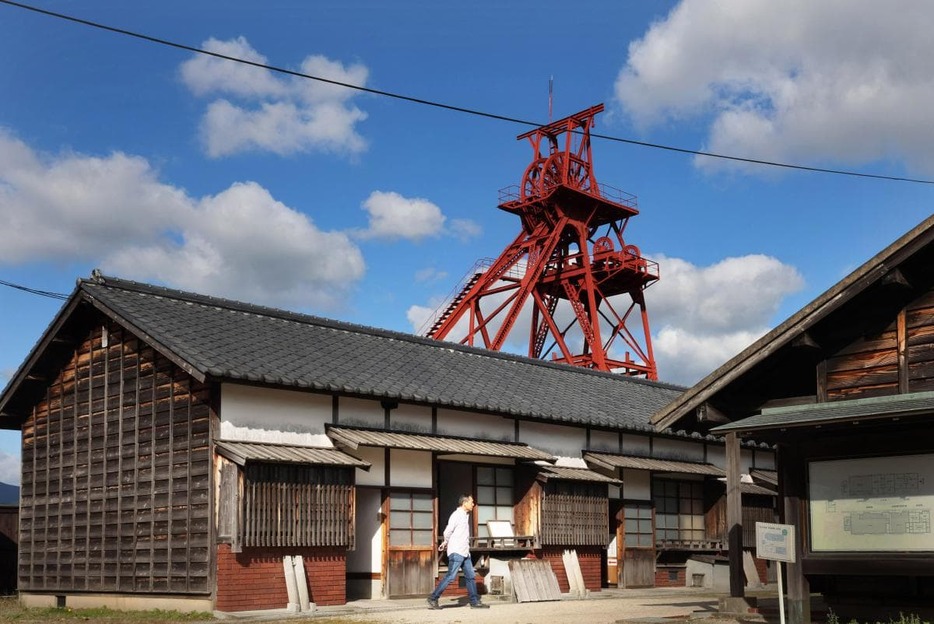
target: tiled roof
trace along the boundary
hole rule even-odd
[[[652,432],[648,417],[682,393],[682,387],[567,366],[316,317],[101,276],[79,281],[77,294],[143,338],[196,377],[220,380],[251,382],[497,413],[511,416]]]

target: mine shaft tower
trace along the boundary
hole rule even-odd
[[[625,243],[623,236],[629,218],[638,214],[635,197],[598,183],[594,175],[590,133],[596,115],[605,107],[601,104],[518,136],[518,140],[529,139],[534,155],[519,185],[500,190],[500,209],[519,216],[523,230],[488,268],[478,268],[470,273],[449,304],[441,310],[426,333],[430,337],[501,350],[512,330],[528,325],[528,356],[595,369],[657,380],[644,289],[659,278],[657,263],[642,258],[638,247]]]

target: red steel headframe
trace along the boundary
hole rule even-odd
[[[628,219],[638,213],[635,197],[598,183],[594,175],[590,135],[595,115],[604,110],[601,104],[518,136],[529,141],[534,154],[519,186],[501,190],[499,208],[521,217],[522,231],[488,268],[471,271],[457,295],[440,311],[426,335],[500,351],[515,328],[528,322],[528,355],[590,368],[658,379],[643,290],[659,278],[657,263],[642,258],[637,246],[626,244],[623,235]],[[629,322],[639,327],[630,330]]]

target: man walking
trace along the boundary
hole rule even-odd
[[[475,505],[472,495],[462,494],[458,500],[458,506],[451,514],[443,534],[444,540],[438,550],[447,549],[448,563],[448,571],[446,575],[439,583],[427,600],[430,609],[441,609],[438,601],[445,588],[455,579],[459,570],[463,567],[468,593],[470,608],[488,608],[488,605],[482,603],[478,595],[474,570],[469,551],[470,525],[470,513]]]

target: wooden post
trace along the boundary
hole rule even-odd
[[[735,431],[726,435],[727,520],[730,576],[730,596],[734,598],[743,598],[745,594],[745,577],[743,563],[742,507],[740,485],[740,448],[739,439]]]
[[[783,501],[784,523],[795,525],[795,563],[786,563],[787,580],[788,624],[810,624],[811,620],[810,589],[808,580],[803,573],[803,564],[805,532],[804,515],[807,511],[806,486],[804,463],[800,453],[796,449],[797,445],[794,441],[790,444],[783,444],[778,447],[777,464],[779,471],[779,492]]]

